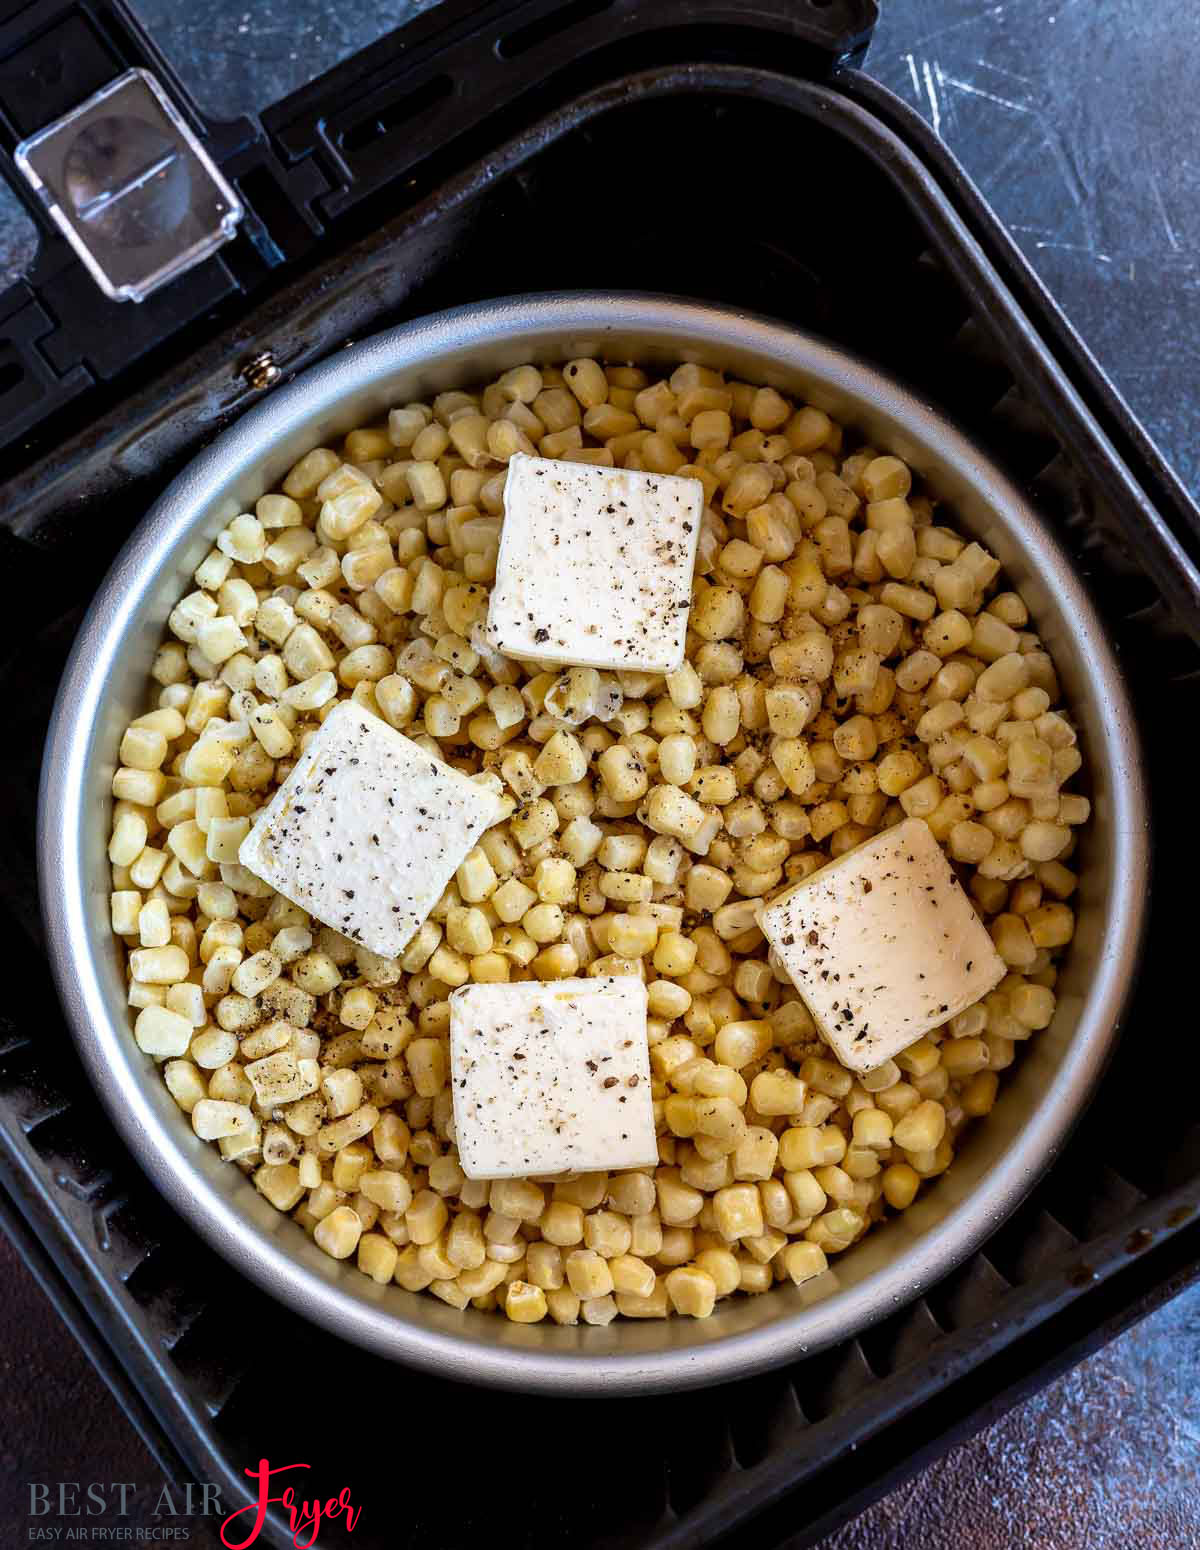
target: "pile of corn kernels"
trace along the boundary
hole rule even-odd
[[[950,1166],[963,1128],[993,1108],[1000,1074],[1055,1011],[1056,958],[1074,934],[1072,853],[1089,801],[1063,789],[1082,765],[1051,661],[993,556],[946,525],[898,458],[857,445],[822,410],[688,363],[665,378],[589,359],[513,369],[478,393],[447,392],[304,455],[278,488],[228,525],[173,612],[152,669],[151,709],[127,728],[114,781],[112,927],[126,946],[135,1035],[194,1128],[330,1254],[374,1279],[528,1322],[606,1324],[615,1317],[707,1316],[726,1297],[806,1281]],[[499,655],[483,632],[502,519],[505,464],[517,452],[687,476],[703,483],[706,505],[684,666],[668,676],[526,664]],[[399,960],[383,960],[309,917],[237,863],[240,842],[331,706],[347,696],[465,772],[494,771],[505,785],[506,805]],[[457,1161],[448,1075],[449,992],[458,985],[616,973],[645,978],[660,1162],[655,1168],[538,1180],[467,1181]],[[1010,972],[995,991],[879,1068],[857,1076],[837,1063],[755,925],[760,903],[906,815],[923,818],[954,863]],[[308,1095],[274,1105],[258,1064],[285,1050],[313,1074]]]

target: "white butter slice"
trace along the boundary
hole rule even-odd
[[[485,1179],[651,1166],[657,1159],[647,1040],[647,996],[643,982],[635,975],[463,986],[450,996],[451,1078],[456,1139],[461,1166],[468,1178]]]
[[[599,668],[670,672],[682,665],[703,506],[703,486],[695,479],[518,455],[509,461],[496,580],[489,599],[488,632],[493,645],[518,658]]]
[[[399,955],[428,915],[463,858],[499,814],[494,793],[438,759],[349,700],[333,708],[284,783],[260,815],[239,849],[240,864],[320,921],[385,958]]]
[[[992,990],[1006,974],[1006,966],[928,826],[921,819],[908,819],[854,849],[771,901],[760,913],[760,926],[842,1065],[860,1072],[876,1067]]]

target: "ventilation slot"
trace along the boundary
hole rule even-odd
[[[246,1356],[230,1338],[228,1305],[210,1317],[200,1316],[170,1346],[171,1356],[185,1377],[192,1397],[199,1400],[211,1418],[219,1417],[242,1382],[251,1375],[246,1366]],[[256,1399],[261,1404],[261,1390]]]
[[[927,1294],[927,1301],[934,1316],[942,1327],[953,1332],[978,1323],[994,1314],[997,1306],[1011,1289],[1010,1283],[983,1253],[976,1255],[964,1266],[941,1282]]]
[[[797,1400],[803,1414],[814,1422],[820,1421],[850,1405],[866,1392],[874,1388],[879,1381],[869,1362],[859,1341],[855,1340],[817,1354],[804,1363],[794,1372],[793,1379]]]
[[[866,1332],[859,1338],[872,1370],[883,1377],[902,1371],[927,1355],[932,1346],[943,1337],[944,1332],[926,1302],[921,1300]]]
[[[582,22],[610,10],[614,0],[573,0],[573,3],[558,7],[548,14],[498,40],[496,49],[501,58],[513,59],[538,47],[550,39]]]
[[[1005,1223],[988,1245],[987,1257],[1006,1279],[1014,1285],[1021,1285],[1047,1271],[1050,1266],[1078,1246],[1077,1238],[1044,1209],[1039,1210],[1032,1204]]]
[[[752,1469],[767,1459],[779,1448],[788,1446],[807,1425],[787,1375],[773,1372],[750,1380],[740,1387],[738,1404],[730,1410],[729,1423],[735,1458],[743,1470]]]
[[[709,1494],[716,1482],[738,1466],[731,1437],[727,1428],[714,1427],[711,1433],[703,1436],[685,1432],[683,1444],[670,1454],[667,1461],[667,1486],[669,1506],[677,1516],[682,1517]]]
[[[364,118],[343,133],[340,140],[341,148],[351,153],[362,150],[437,106],[453,93],[453,80],[444,74],[429,79],[375,116]]]
[[[0,400],[10,393],[24,381],[25,375],[24,368],[14,355],[6,350],[0,358]]]

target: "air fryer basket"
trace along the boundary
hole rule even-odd
[[[500,1523],[513,1550],[536,1550],[571,1539],[582,1550],[683,1550],[731,1531],[748,1542],[801,1544],[917,1460],[913,1438],[941,1439],[1000,1405],[1192,1273],[1200,1256],[1200,1137],[1186,1084],[1145,1083],[1144,1041],[1153,1040],[1157,1070],[1188,1037],[1178,1011],[1189,859],[1182,845],[1156,856],[1156,895],[1142,978],[1113,1067],[1061,1159],[1034,1195],[957,1274],[868,1333],[804,1363],[714,1392],[599,1405],[469,1391],[389,1369],[292,1319],[199,1249],[143,1183],[80,1080],[42,968],[16,933],[32,929],[30,839],[36,751],[78,609],[42,626],[0,670],[26,770],[13,772],[4,820],[16,858],[0,882],[13,915],[7,950],[27,960],[0,1039],[0,1152],[23,1209],[156,1417],[159,1444],[240,1501],[240,1471],[263,1455],[309,1457],[332,1484],[350,1480],[368,1508],[352,1538],[333,1530],[323,1545],[463,1546]],[[1179,517],[1179,495],[1128,433],[1119,456],[1108,436],[1129,427],[1054,314],[1037,315],[1033,289],[1019,306],[992,263],[987,225],[892,134],[881,115],[910,130],[906,112],[877,91],[864,107],[852,74],[828,87],[725,63],[657,68],[580,94],[334,263],[325,280],[272,304],[261,330],[242,329],[236,353],[274,346],[283,361],[344,336],[483,295],[566,286],[659,288],[767,310],[866,354],[943,405],[1033,496],[1073,556],[1121,653],[1141,715],[1154,810],[1179,811],[1186,777],[1170,729],[1200,711],[1200,581],[1186,553],[1196,536]],[[100,573],[89,551],[116,547],[163,468],[148,458],[144,484],[108,506],[102,535],[40,485],[21,530],[62,556],[79,604]],[[293,1363],[296,1387],[315,1378],[354,1395],[361,1423],[315,1428],[313,1407],[287,1401]],[[605,220],[604,188],[621,177],[622,218]],[[704,173],[702,198],[677,177],[681,157]],[[1028,281],[1008,250],[994,249],[1010,278]],[[424,1487],[395,1495],[396,1470]],[[78,448],[77,483],[88,476],[87,445]],[[870,234],[854,223],[855,209],[871,210]]]

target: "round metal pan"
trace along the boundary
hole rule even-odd
[[[215,1249],[272,1295],[333,1332],[380,1354],[460,1380],[521,1389],[597,1395],[671,1390],[732,1380],[841,1341],[919,1294],[979,1247],[1050,1164],[1103,1069],[1135,971],[1148,885],[1147,816],[1135,723],[1119,670],[1081,582],[1038,514],[1005,476],[938,413],[893,380],[829,344],[764,318],[665,297],[577,293],[498,300],[423,318],[353,346],[280,388],[223,434],[172,483],[133,534],[96,596],[65,671],[45,751],[39,824],[40,882],[51,961],[82,1058],[115,1123],[162,1193]],[[132,1037],[122,967],[108,919],[109,794],[121,732],[146,703],[148,669],[169,612],[220,529],[271,487],[303,452],[383,415],[391,405],[491,379],[512,364],[593,354],[653,366],[692,360],[804,397],[907,460],[954,512],[954,521],[997,554],[1052,653],[1079,727],[1095,815],[1079,860],[1078,929],[1061,977],[1056,1020],[1022,1049],[992,1115],[972,1129],[952,1167],[908,1211],[869,1234],[816,1283],[727,1301],[710,1320],[616,1321],[606,1328],[513,1325],[497,1314],[453,1310],[432,1297],[374,1284],[352,1267],[331,1261],[192,1130]]]

